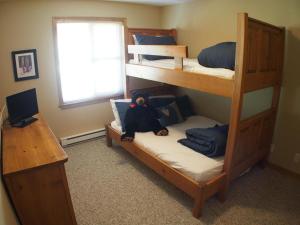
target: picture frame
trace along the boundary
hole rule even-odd
[[[38,79],[39,77],[36,49],[30,49],[26,50],[14,51],[11,53],[13,65],[14,77],[15,81],[20,81],[34,79]]]

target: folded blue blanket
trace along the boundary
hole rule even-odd
[[[215,127],[207,128],[194,128],[186,130],[186,132],[187,138],[178,140],[178,142],[196,151],[209,157],[215,157],[224,155],[226,147],[227,138],[228,132],[228,125],[224,125],[220,126],[216,125]]]

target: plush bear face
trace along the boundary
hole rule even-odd
[[[140,96],[142,97],[138,97],[136,100],[136,104],[138,105],[142,105],[146,102],[145,101],[144,97]]]
[[[132,103],[140,106],[145,105],[143,104],[148,104],[148,100],[149,96],[147,93],[135,93],[134,95],[133,93],[132,99]]]

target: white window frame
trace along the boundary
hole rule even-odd
[[[124,30],[123,36],[124,40],[124,78],[123,81],[124,93],[126,89],[125,84],[126,79],[125,70],[125,64],[127,56],[127,48],[125,48],[127,45],[127,18],[101,17],[52,17],[53,33],[54,47],[55,59],[56,73],[58,90],[59,102],[59,107],[63,109],[66,108],[76,107],[84,105],[92,104],[107,101],[112,98],[120,98],[124,96],[124,94],[120,95],[121,94],[102,97],[97,96],[87,99],[74,101],[71,103],[64,103],[62,95],[62,89],[59,62],[58,52],[57,31],[57,24],[60,23],[88,22],[93,22],[97,21],[102,22],[118,22],[123,24]]]

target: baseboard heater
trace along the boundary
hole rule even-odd
[[[106,134],[106,132],[104,128],[100,128],[102,129],[92,130],[94,131],[85,132],[80,134],[74,135],[67,137],[60,138],[60,142],[62,147],[66,147],[66,146],[78,143],[89,140],[97,138],[104,137]]]

